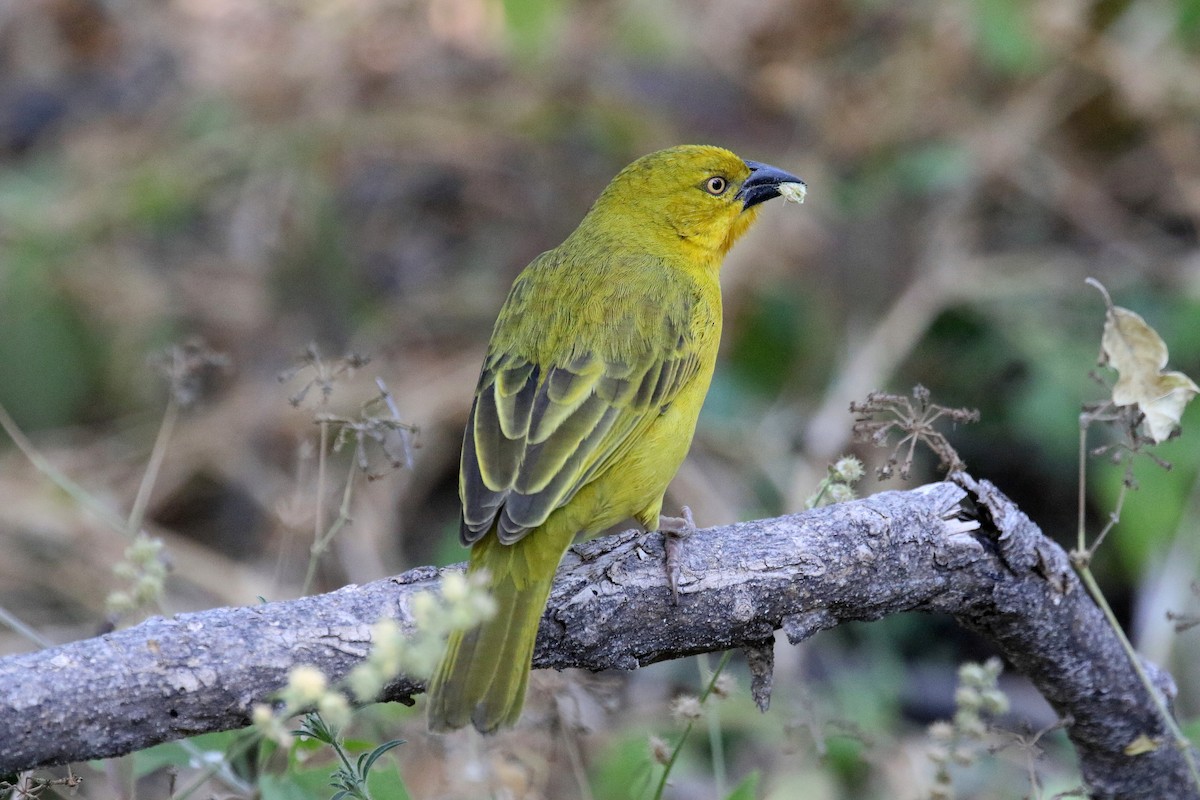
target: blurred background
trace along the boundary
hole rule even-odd
[[[703,526],[800,510],[836,457],[855,451],[873,468],[889,454],[851,443],[849,403],[878,388],[906,394],[921,382],[941,404],[979,408],[983,421],[946,432],[975,475],[993,480],[1055,539],[1075,542],[1080,406],[1107,396],[1093,377],[1105,304],[1083,279],[1092,275],[1163,334],[1174,368],[1200,378],[1200,8],[1199,0],[915,0],[653,0],[8,0],[0,3],[0,404],[29,442],[0,441],[0,655],[83,638],[146,615],[287,598],[464,557],[457,541],[457,449],[486,340],[511,280],[528,261],[569,234],[611,176],[638,155],[677,143],[714,143],[803,176],[810,189],[806,205],[770,204],[724,266],[726,318],[722,356],[691,455],[668,495],[667,510],[687,502]],[[741,687],[719,705],[719,723],[688,741],[665,797],[722,797],[757,771],[756,798],[930,797],[929,722],[953,714],[956,665],[992,652],[946,619],[908,616],[826,632],[796,648],[781,643],[771,713],[754,711],[740,654],[729,666]],[[412,797],[643,797],[654,784],[647,737],[679,738],[667,706],[679,691],[698,692],[704,665],[691,658],[622,675],[537,674],[524,728],[496,738],[426,737],[420,709],[377,708],[360,716],[363,739],[408,738],[391,756]],[[1146,656],[1174,670],[1184,721],[1200,715],[1200,632],[1176,633],[1166,614],[1197,611],[1200,408],[1191,409],[1181,438],[1155,450],[1173,469],[1146,462],[1094,567]],[[1060,733],[1029,741],[1055,718],[1018,675],[1001,678],[1014,709],[988,756],[955,768],[959,797],[1046,797],[1079,785],[1073,756]],[[420,431],[365,448],[366,479],[352,441],[321,460],[318,413],[353,419],[379,392],[386,385],[400,420]],[[168,796],[163,753],[86,771],[84,797]],[[143,511],[147,532],[164,540],[165,591],[140,611],[111,598],[145,576],[117,523]],[[193,375],[191,408],[172,407],[160,368],[164,349],[196,340],[223,356]],[[262,778],[253,765],[234,765],[263,797],[319,796],[320,778],[276,762]],[[1088,470],[1089,526],[1097,532],[1117,502],[1124,471],[1096,459]],[[315,514],[331,523],[342,503],[351,518],[310,570]],[[911,479],[897,488],[937,479],[936,460],[919,454]],[[214,779],[205,796],[246,796],[246,787]]]

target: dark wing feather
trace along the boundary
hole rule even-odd
[[[460,493],[463,515],[460,537],[465,545],[478,540],[491,528],[498,508],[502,505],[517,476],[524,457],[540,372],[537,366],[521,359],[503,357],[495,359],[489,358],[482,371],[464,437],[460,467]]]

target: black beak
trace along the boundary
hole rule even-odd
[[[804,181],[790,174],[772,166],[758,162],[748,160],[744,163],[750,168],[751,174],[745,181],[735,197],[742,200],[746,209],[770,199],[779,196],[779,185],[786,183],[794,183],[804,185]]]

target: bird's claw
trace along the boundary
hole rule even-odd
[[[690,507],[682,506],[682,517],[670,517],[660,516],[658,529],[664,535],[665,565],[669,584],[671,591],[673,604],[678,605],[678,586],[681,575],[680,556],[683,540],[689,536],[697,530]]]

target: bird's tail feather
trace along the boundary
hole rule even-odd
[[[496,607],[496,615],[475,628],[451,635],[446,653],[429,685],[428,696],[428,723],[431,731],[445,731],[473,724],[482,733],[515,724],[522,711],[539,623],[552,585],[557,558],[548,569],[523,569],[527,564],[521,553],[527,543],[524,539],[512,545],[490,545],[505,552],[504,564],[498,565],[495,558],[485,558],[476,550],[472,555],[470,570],[486,568],[494,571],[490,587]],[[475,548],[488,548],[490,543],[480,542]]]

